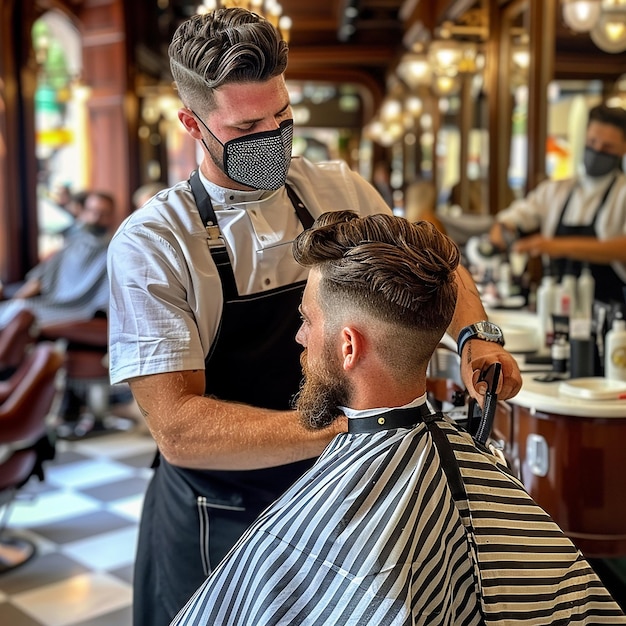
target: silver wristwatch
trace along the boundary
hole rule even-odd
[[[478,339],[486,341],[498,343],[499,345],[504,346],[504,338],[503,333],[499,326],[490,321],[480,321],[465,327],[459,332],[457,342],[458,350],[458,354],[461,355],[464,346],[467,341],[471,339]]]

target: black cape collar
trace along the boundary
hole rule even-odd
[[[400,428],[404,428],[409,429],[424,421],[431,421],[437,418],[437,414],[434,415],[426,403],[415,407],[394,409],[374,415],[366,417],[357,417],[348,419],[348,433],[353,434],[369,433]]]

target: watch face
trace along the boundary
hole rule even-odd
[[[493,323],[488,321],[484,321],[476,324],[477,328],[480,332],[495,338],[499,338],[503,335],[499,327]]]

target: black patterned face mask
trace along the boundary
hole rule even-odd
[[[285,185],[291,159],[293,136],[293,120],[289,119],[282,122],[277,129],[247,135],[230,140],[223,144],[219,140],[199,117],[194,113],[196,117],[223,148],[223,161],[224,173],[232,180],[255,189],[266,190],[276,190]]]

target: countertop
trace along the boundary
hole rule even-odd
[[[560,381],[550,382],[540,382],[534,379],[551,370],[551,366],[547,366],[526,364],[524,353],[511,352],[518,362],[523,378],[523,387],[515,397],[508,400],[511,404],[522,406],[534,411],[589,418],[626,418],[626,400],[591,400],[570,397],[559,393],[559,387]],[[520,321],[527,322],[529,326],[537,328],[536,315],[529,312],[516,311],[511,317],[511,322],[517,330],[520,326]],[[501,325],[506,341],[508,314],[501,312],[489,311],[489,318]],[[535,339],[530,341],[531,345]]]
[[[539,382],[534,379],[541,374],[535,372],[523,372],[523,387],[515,397],[508,400],[508,402],[537,411],[556,414],[592,418],[626,418],[626,400],[589,400],[570,397],[559,393],[559,382]]]

